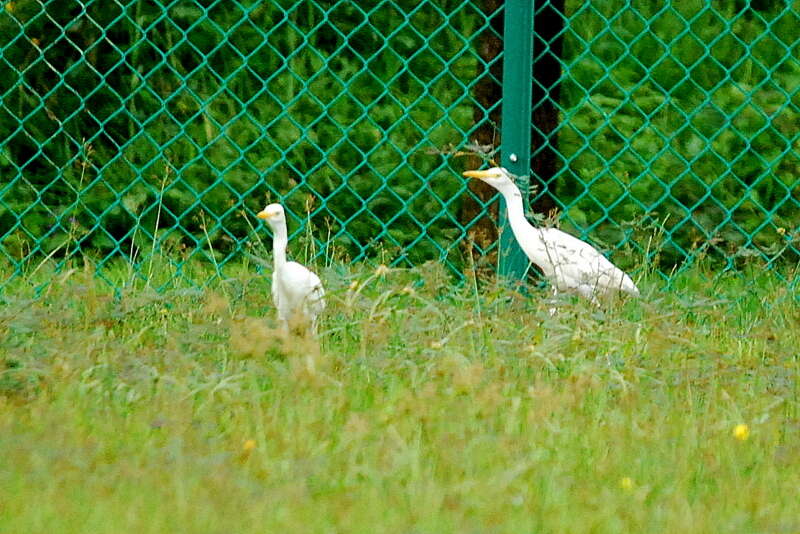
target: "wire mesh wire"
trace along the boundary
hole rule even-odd
[[[537,2],[537,17],[559,17],[563,28],[549,39],[535,40],[536,58],[556,60],[562,71],[553,84],[542,87],[542,102],[555,106],[561,118],[552,132],[539,132],[547,141],[534,148],[535,152],[553,151],[560,166],[551,176],[541,177],[546,185],[539,195],[549,195],[564,213],[563,219],[575,232],[611,247],[629,244],[634,256],[657,261],[665,273],[690,264],[698,257],[711,258],[721,270],[737,268],[755,259],[768,266],[798,264],[800,239],[800,159],[798,155],[800,124],[799,2],[731,2],[631,3],[597,0],[590,2],[567,2],[564,10],[557,9],[554,2]],[[647,234],[658,236],[657,247],[648,246]]]
[[[481,138],[499,146],[496,134],[502,104],[499,69],[503,54],[501,2],[470,0],[272,1],[136,1],[14,0],[0,12],[0,174],[0,255],[5,283],[49,259],[60,266],[77,257],[91,259],[99,272],[121,261],[144,279],[155,255],[171,265],[175,278],[193,278],[183,265],[200,258],[223,270],[256,246],[254,213],[270,201],[281,201],[289,208],[291,239],[299,239],[310,256],[354,262],[369,259],[404,267],[438,260],[459,276],[470,256],[491,257],[497,244],[478,235],[493,202],[467,188],[457,172],[483,159],[453,155]],[[535,34],[532,184],[538,184],[535,200],[548,199],[562,211],[562,226],[608,251],[622,264],[657,263],[665,274],[701,255],[731,269],[754,259],[771,266],[796,263],[800,254],[800,93],[799,3],[680,2],[661,5],[617,0],[535,2],[536,21],[548,16],[548,28]],[[547,106],[555,110],[556,123],[536,119]],[[555,163],[545,172],[539,161],[549,156]]]

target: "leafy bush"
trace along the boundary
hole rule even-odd
[[[800,234],[800,157],[797,150],[800,130],[800,61],[797,57],[799,13],[784,3],[774,3],[765,9],[743,8],[733,1],[708,4],[699,0],[684,1],[666,8],[658,4],[630,3],[614,0],[596,0],[590,3],[569,2],[570,29],[564,43],[563,123],[557,140],[566,163],[556,181],[555,193],[573,224],[609,243],[619,243],[628,236],[637,237],[637,230],[619,223],[655,219],[664,225],[671,243],[663,258],[671,266],[696,248],[712,246],[727,257],[729,265],[744,247],[769,257],[788,249],[796,261],[798,254],[797,242],[790,241],[794,232]]]
[[[47,2],[18,0],[0,14],[0,43],[5,61],[0,62],[0,134],[8,140],[0,157],[0,170],[12,180],[0,193],[0,247],[15,258],[78,247],[102,257],[118,252],[133,258],[148,253],[159,225],[159,246],[213,247],[221,259],[252,242],[250,216],[268,201],[283,200],[297,219],[309,212],[316,238],[330,240],[354,260],[373,253],[380,241],[408,264],[438,256],[458,238],[457,206],[451,202],[462,187],[440,158],[426,153],[427,147],[464,140],[473,127],[473,109],[468,86],[483,70],[469,39],[487,20],[476,7],[449,0],[430,2],[420,8],[417,2],[255,2],[224,3],[135,1],[125,6],[104,2]]]
[[[464,143],[482,122],[470,89],[488,70],[477,49],[490,28],[486,12],[463,0],[336,2],[272,0],[216,3],[203,0],[106,2],[14,0],[0,14],[0,135],[5,140],[0,155],[0,252],[16,261],[36,256],[84,253],[141,260],[153,250],[200,252],[223,263],[254,243],[252,214],[269,201],[284,201],[293,216],[289,229],[300,234],[298,220],[307,214],[317,246],[306,249],[330,257],[341,253],[354,260],[377,255],[403,265],[441,258],[457,266],[457,244],[465,235],[458,208],[465,189],[445,159],[425,152],[429,147]],[[630,241],[637,250],[647,247],[642,222],[665,225],[672,249],[659,252],[669,267],[696,248],[714,247],[731,261],[745,247],[768,256],[797,251],[795,238],[800,224],[800,161],[797,150],[800,113],[797,9],[779,3],[765,8],[728,0],[709,6],[698,0],[667,6],[611,0],[567,1],[563,49],[562,122],[554,139],[565,161],[549,190],[565,208],[567,224],[611,247]]]

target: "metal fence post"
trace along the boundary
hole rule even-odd
[[[501,149],[501,164],[517,176],[528,176],[530,172],[531,123],[532,117],[533,11],[533,0],[508,0],[505,4],[503,46],[504,59],[503,64]],[[499,223],[500,229],[500,244],[498,272],[502,276],[518,279],[524,277],[528,264],[528,260],[515,240],[503,208],[500,214]],[[527,206],[529,179],[517,181]]]

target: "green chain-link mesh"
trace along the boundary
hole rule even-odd
[[[185,261],[202,257],[223,269],[257,244],[254,213],[269,201],[282,201],[289,209],[291,234],[313,255],[352,261],[373,258],[399,266],[438,260],[459,274],[467,251],[491,255],[496,245],[467,246],[488,208],[459,178],[460,169],[482,163],[480,157],[457,157],[451,151],[499,130],[502,4],[478,0],[292,1],[14,0],[0,12],[0,265],[11,277],[27,272],[47,258],[61,263],[77,255],[93,258],[100,272],[111,263],[128,262],[144,278],[143,264],[157,254],[172,263],[176,277],[192,277],[180,269]],[[549,198],[564,211],[564,226],[634,264],[657,256],[667,269],[703,251],[735,267],[737,259],[754,256],[770,261],[797,261],[800,229],[800,59],[800,7],[797,2],[714,2],[659,3],[569,0],[536,3],[536,19],[556,13],[559,27],[534,39],[534,118],[548,103],[558,115],[554,129],[534,119],[533,176],[540,198]],[[554,84],[543,85],[540,67],[548,56],[560,65]],[[548,154],[556,160],[552,175],[538,175],[536,159]]]
[[[800,2],[708,2],[696,0],[669,3],[597,1],[567,3],[562,34],[560,99],[555,103],[561,114],[558,126],[548,137],[563,164],[548,182],[548,190],[578,233],[612,246],[629,242],[635,256],[659,257],[662,266],[667,268],[703,253],[722,260],[720,267],[731,269],[747,258],[796,264],[800,254],[800,42]],[[535,54],[540,57],[553,53],[554,39],[534,42]],[[646,236],[655,228],[662,234],[655,251]],[[541,17],[553,5],[539,2],[536,16]]]

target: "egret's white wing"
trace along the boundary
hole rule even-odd
[[[548,255],[555,264],[555,275],[557,283],[563,289],[585,287],[594,287],[593,292],[599,294],[614,290],[621,290],[638,295],[638,290],[628,275],[618,268],[601,253],[591,245],[577,238],[558,229],[551,228],[541,230],[544,241],[548,251]]]
[[[322,311],[325,307],[324,296],[324,290],[321,282],[318,276],[301,264],[294,262],[287,262],[282,273],[282,284],[291,295],[292,300],[297,308],[302,308],[306,309],[308,313],[315,315]]]

